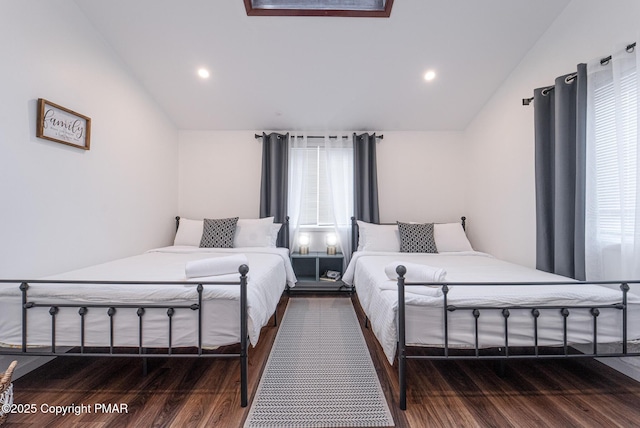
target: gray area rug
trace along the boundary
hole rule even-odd
[[[245,424],[245,428],[277,427],[388,427],[394,424],[350,299],[346,298],[291,298],[279,329]]]

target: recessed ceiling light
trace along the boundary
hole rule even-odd
[[[431,70],[428,70],[424,75],[424,79],[427,81],[431,81],[435,79],[436,75],[435,71]]]
[[[200,77],[204,79],[209,78],[210,74],[208,70],[204,68],[199,68],[197,72]]]

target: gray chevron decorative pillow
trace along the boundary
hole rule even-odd
[[[200,244],[200,248],[232,248],[233,246],[234,238],[238,217],[233,218],[217,219],[204,219],[203,233]]]
[[[425,253],[438,253],[434,237],[434,224],[430,223],[418,224],[397,222],[399,231],[400,241],[400,252]]]

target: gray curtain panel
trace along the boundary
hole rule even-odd
[[[371,223],[379,223],[379,214],[377,172],[376,149],[376,137],[375,133],[371,135],[365,133],[357,136],[354,132],[353,136],[354,158],[354,213],[356,219]]]
[[[535,136],[536,218],[537,269],[546,271],[581,280],[585,280],[585,195],[586,143],[586,79],[586,64],[580,64],[576,73],[558,77],[553,88],[538,88],[534,92]]]
[[[276,133],[267,134],[263,132],[262,141],[263,146],[262,157],[261,190],[260,193],[260,218],[274,216],[274,222],[279,223],[284,223],[287,215],[288,191],[288,149],[289,133],[284,135]],[[284,226],[280,232],[278,237],[277,244],[280,247],[288,247],[286,232]]]

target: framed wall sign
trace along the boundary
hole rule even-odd
[[[86,150],[90,150],[90,139],[91,119],[85,116],[41,98],[38,101],[37,127],[36,132],[37,137],[53,141]]]

